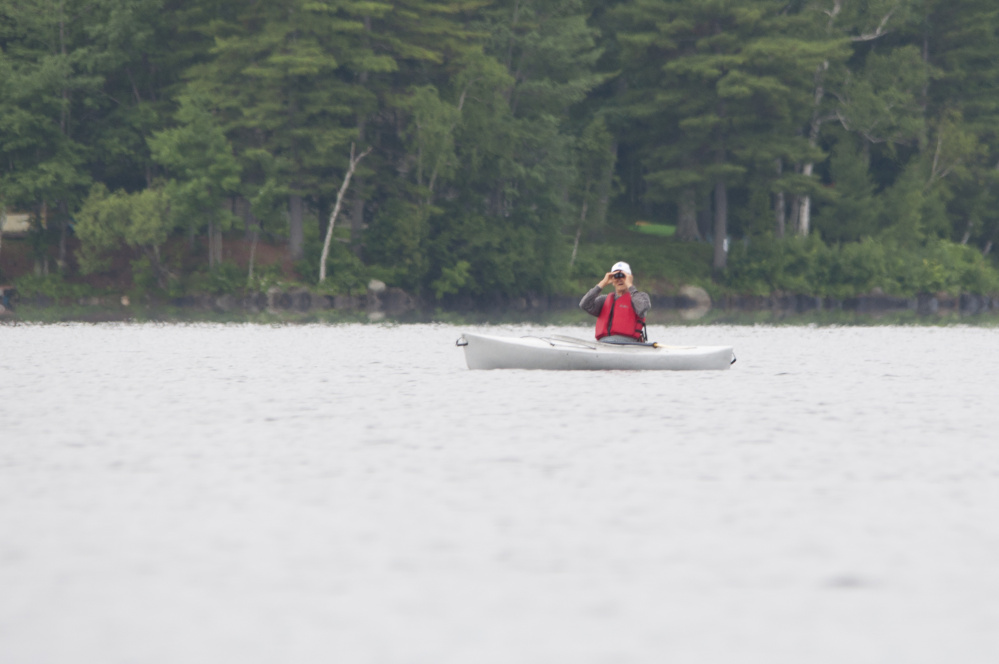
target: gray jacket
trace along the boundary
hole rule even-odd
[[[580,308],[592,315],[598,317],[601,311],[607,295],[600,295],[602,289],[598,286],[594,286],[585,294],[580,302]],[[636,286],[632,286],[628,288],[632,301],[632,305],[636,315],[640,318],[644,318],[651,307],[651,301],[648,294],[637,290]]]

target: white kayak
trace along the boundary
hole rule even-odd
[[[468,369],[604,370],[727,370],[735,360],[732,346],[672,346],[660,344],[614,344],[583,340],[565,336],[544,336],[504,337],[474,333],[464,333],[456,343],[463,348]]]

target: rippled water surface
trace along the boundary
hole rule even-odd
[[[0,327],[0,659],[4,664],[345,663],[426,664],[831,663],[991,663],[999,661],[999,357],[996,330],[968,328],[819,328],[715,327],[653,329],[660,342],[734,345],[739,362],[726,372],[469,372],[454,342],[463,329],[447,326],[185,326],[81,325]],[[492,333],[589,335],[583,328],[500,327]]]

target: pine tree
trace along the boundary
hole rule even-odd
[[[42,250],[38,257],[44,270],[48,267],[45,246],[54,241],[58,242],[60,267],[65,265],[69,212],[86,194],[91,179],[85,167],[88,151],[81,116],[89,100],[96,94],[101,79],[88,73],[82,65],[92,56],[83,31],[84,3],[71,0],[43,0],[33,3],[22,3],[5,0],[0,3],[0,198],[5,204],[34,211],[36,220],[48,219],[48,229],[56,233],[55,239],[39,223],[34,226],[36,245]]]
[[[336,192],[330,169],[342,162],[355,131],[353,119],[357,108],[370,102],[370,95],[344,71],[350,63],[364,62],[368,68],[393,66],[390,59],[374,57],[358,40],[363,30],[363,12],[379,5],[359,2],[332,3],[296,0],[286,3],[241,3],[231,20],[213,22],[208,28],[216,41],[209,60],[190,69],[188,87],[195,95],[207,100],[217,110],[247,174],[249,188],[281,188],[286,194],[289,223],[289,248],[292,258],[302,258],[304,249],[303,216],[306,198]]]
[[[615,11],[622,50],[621,62],[627,87],[620,104],[623,113],[636,122],[627,139],[640,158],[650,192],[685,192],[692,188],[713,191],[714,225],[711,233],[714,244],[713,268],[717,273],[726,267],[729,189],[744,180],[749,169],[772,165],[776,159],[794,159],[806,153],[807,144],[789,129],[804,122],[809,110],[809,94],[813,72],[838,44],[797,35],[800,17],[784,12],[784,5],[766,0],[697,2],[639,0],[621,6]],[[769,170],[773,182],[778,178],[776,170]]]
[[[835,196],[820,208],[815,218],[815,227],[824,240],[833,242],[856,241],[876,234],[879,213],[879,204],[869,172],[869,163],[864,152],[856,146],[857,141],[854,136],[844,133],[832,151],[830,166],[831,185]]]
[[[149,140],[149,146],[154,160],[166,169],[171,177],[166,188],[175,225],[188,227],[193,233],[207,225],[209,269],[215,269],[220,265],[222,258],[222,233],[233,225],[232,215],[223,208],[223,201],[234,193],[239,185],[239,164],[221,126],[210,110],[211,102],[195,97],[181,97],[177,116],[178,126],[155,133]]]
[[[933,160],[939,165],[933,171],[946,173],[942,186],[947,189],[948,210],[952,220],[954,238],[964,243],[975,241],[987,251],[999,234],[999,6],[988,0],[960,0],[949,2],[937,1],[927,3],[925,19],[921,25],[924,57],[937,73],[929,90],[927,104],[935,132],[926,148],[936,155],[943,154],[950,166],[941,166],[939,156]]]

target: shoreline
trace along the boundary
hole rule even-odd
[[[380,288],[361,295],[320,295],[304,289],[271,289],[267,292],[243,296],[202,294],[159,301],[151,300],[133,303],[127,295],[62,299],[40,296],[22,299],[7,297],[8,306],[0,310],[0,323],[35,322],[248,322],[277,323],[328,322],[382,322],[412,323],[464,321],[588,323],[590,317],[578,309],[578,299],[573,296],[539,296],[482,300],[462,299],[435,306],[421,305],[415,298],[398,288]],[[955,296],[941,293],[902,298],[877,293],[847,298],[833,298],[794,294],[773,294],[766,296],[727,295],[713,302],[701,288],[689,287],[682,294],[670,296],[653,295],[649,324],[756,324],[770,322],[812,324],[913,324],[964,323],[999,324],[999,298],[966,293]]]

